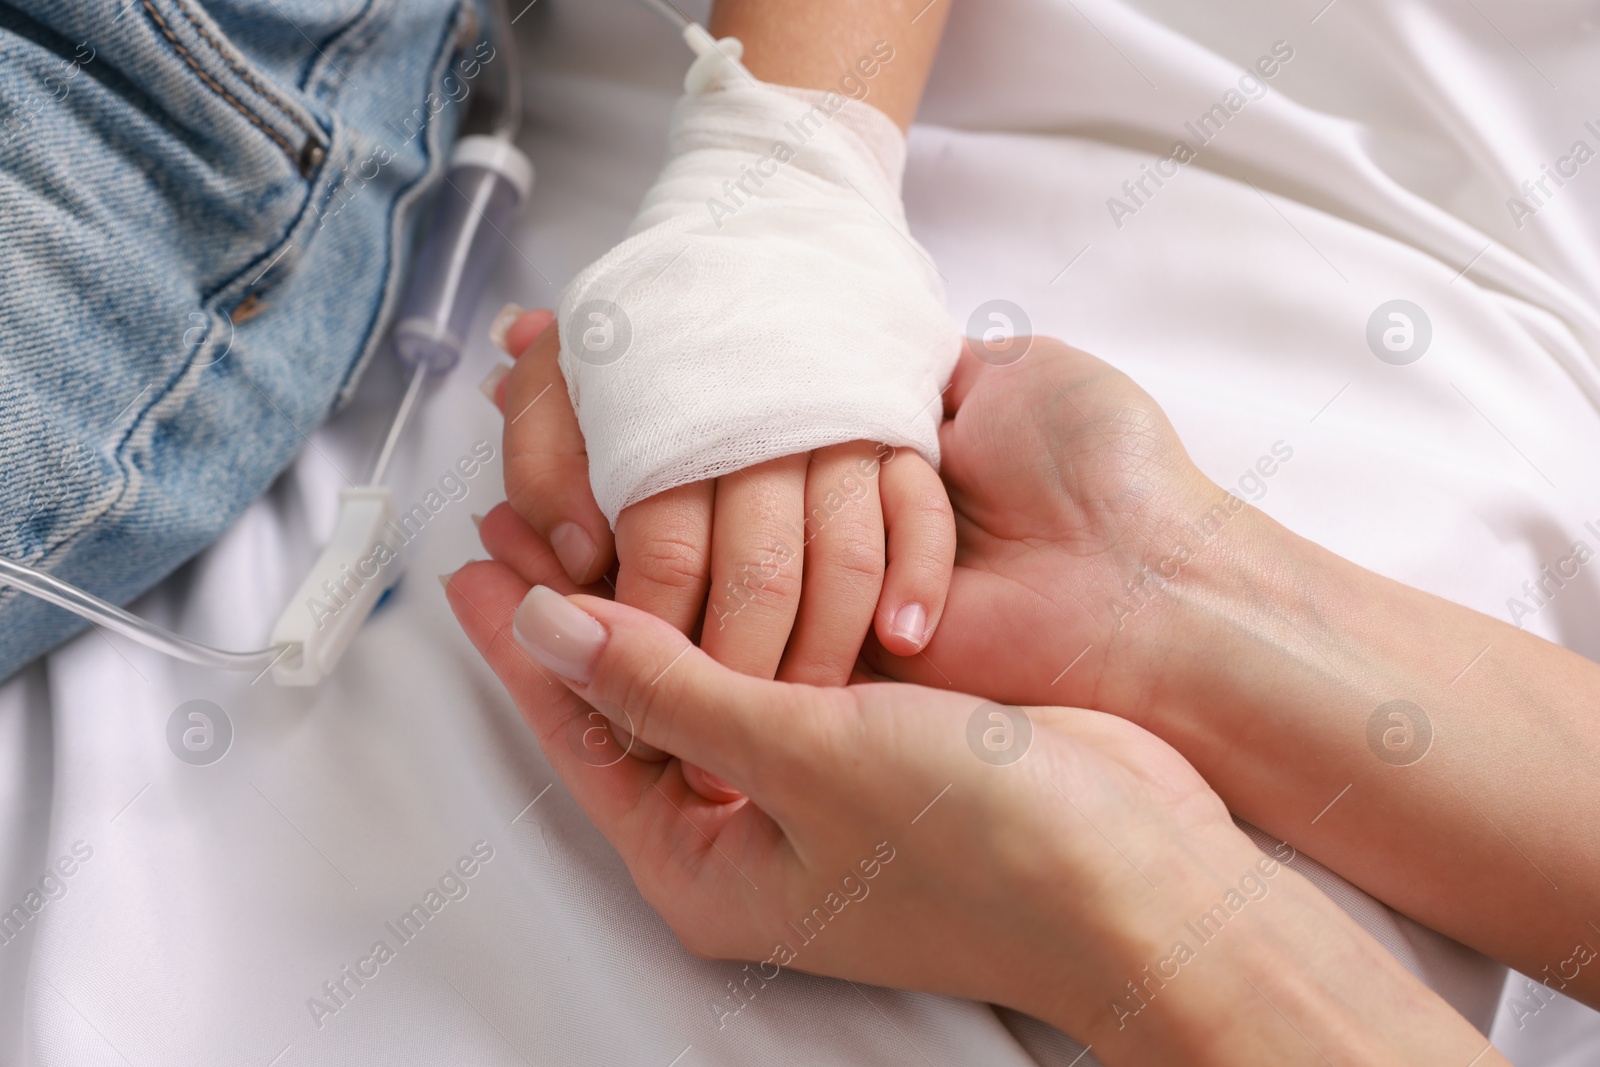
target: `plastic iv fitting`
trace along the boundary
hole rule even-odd
[[[382,481],[427,378],[443,376],[458,365],[476,305],[515,211],[533,188],[533,165],[508,140],[474,135],[458,141],[435,204],[432,222],[418,258],[393,338],[396,356],[411,369],[410,381],[367,484],[343,489],[332,537],[274,625],[272,645],[288,649],[273,666],[274,682],[288,686],[315,685],[332,670],[388,587],[382,568],[370,565],[396,514],[393,490]],[[331,595],[340,605],[334,613],[312,609]]]

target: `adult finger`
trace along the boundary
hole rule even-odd
[[[477,523],[480,541],[493,559],[507,566],[531,585],[542,584],[551,585],[564,593],[581,591],[597,595],[607,595],[610,588],[602,581],[579,587],[573,583],[548,543],[507,503],[499,503],[484,516],[473,516]]]
[[[700,645],[717,661],[744,673],[772,679],[778,668],[798,611],[802,581],[804,548],[803,523],[808,455],[803,453],[771,460],[718,479],[712,528],[711,581]]]
[[[879,601],[885,566],[884,519],[877,489],[878,446],[866,441],[819,449],[811,455],[805,482],[805,556],[798,613],[777,676],[780,680],[816,685],[844,685],[849,677]]]
[[[879,484],[887,536],[887,569],[876,615],[876,631],[883,646],[897,655],[910,656],[922,649],[940,621],[948,593],[956,551],[956,531],[953,510],[938,473],[918,453],[903,448],[881,464]]]
[[[508,304],[497,314],[488,331],[491,342],[514,360],[518,358],[531,342],[554,319],[554,313],[547,309],[527,311],[514,304]],[[498,361],[478,387],[503,414],[506,382],[513,364]]]
[[[518,359],[532,343],[554,321],[554,312],[549,309],[538,309],[527,311],[514,304],[507,304],[497,314],[489,329],[489,337],[492,343],[514,359]]]
[[[591,492],[585,444],[558,365],[559,338],[552,320],[523,353],[508,375],[504,389],[504,458],[507,499],[515,510],[551,545],[568,576],[579,585],[595,581],[609,568],[615,550],[611,531]]]
[[[512,696],[553,768],[599,826],[606,827],[627,816],[637,803],[639,795],[661,777],[663,765],[624,757],[621,743],[593,732],[598,725],[591,717],[596,710],[574,696],[569,687],[527,651],[513,636],[513,619],[529,588],[527,581],[499,562],[470,562],[446,579],[446,594],[454,614],[476,648]],[[569,584],[557,568],[548,577],[553,582]]]
[[[973,352],[969,338],[964,343],[948,385],[943,395],[944,415],[947,419],[953,416],[987,366],[984,362],[978,359]]]
[[[853,698],[848,691],[796,686],[754,678],[718,664],[665,621],[620,604],[589,596],[564,597],[547,587],[535,587],[516,610],[515,629],[521,646],[589,703],[623,709],[642,740],[711,771],[776,815],[785,807],[784,783],[814,760],[834,719]]]
[[[603,582],[594,583],[581,589],[574,589],[547,543],[507,504],[501,503],[479,520],[480,540],[493,559],[509,567],[530,584],[549,584],[564,594],[577,591],[607,598],[611,596],[610,587]],[[613,722],[611,727],[623,749],[639,759],[660,760],[668,758],[666,754],[633,738],[625,723]]]
[[[646,762],[627,751],[627,743],[612,737],[608,719],[628,717],[619,707],[593,695],[585,702],[531,655],[514,633],[514,621],[529,589],[511,570],[494,561],[468,564],[447,579],[446,590],[453,611],[472,641],[510,693],[535,734],[550,765],[585,813],[622,855],[641,891],[687,939],[692,935],[701,952],[727,952],[726,945],[737,945],[739,930],[694,922],[697,907],[704,908],[708,897],[726,902],[712,912],[725,917],[727,908],[743,898],[747,879],[782,882],[778,868],[791,858],[783,833],[757,806],[710,803],[695,795],[685,782],[680,761]],[[548,586],[541,590],[560,599]]]

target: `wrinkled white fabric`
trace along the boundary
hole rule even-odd
[[[900,195],[906,143],[897,127],[876,107],[835,93],[762,84],[714,49],[696,61],[674,113],[668,160],[623,242],[576,276],[560,298],[561,364],[584,435],[595,499],[613,525],[622,508],[668,489],[828,445],[864,440],[911,447],[937,466],[940,395],[960,350],[959,332],[945,310],[942,282],[932,261],[909,234]],[[871,68],[893,53],[887,45],[863,61]]]

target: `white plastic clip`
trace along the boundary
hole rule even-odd
[[[684,84],[686,93],[693,95],[701,93],[721,79],[726,70],[744,71],[740,61],[743,54],[743,44],[737,37],[726,37],[715,41],[699,23],[692,23],[682,31],[685,41],[697,57],[686,73]]]
[[[339,515],[331,539],[278,620],[272,634],[272,645],[298,645],[298,655],[291,649],[272,670],[275,683],[286,686],[314,686],[330,673],[389,585],[385,564],[393,553],[376,551],[385,529],[395,515],[395,504],[390,488],[363,485],[342,490]]]

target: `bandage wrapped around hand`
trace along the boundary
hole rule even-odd
[[[909,235],[900,194],[906,140],[891,120],[874,107],[836,93],[782,87],[756,81],[736,61],[741,46],[729,37],[696,60],[674,113],[668,161],[622,243],[580,273],[561,295],[561,365],[584,436],[594,497],[613,528],[622,509],[663,491],[827,445],[863,440],[913,448],[937,466],[941,392],[960,352],[959,334],[944,309],[942,284],[929,256]]]

